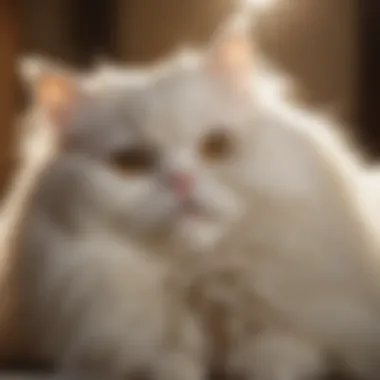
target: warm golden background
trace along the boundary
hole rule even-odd
[[[51,57],[64,59],[74,65],[86,66],[96,54],[128,62],[150,60],[160,56],[183,42],[197,44],[208,39],[218,24],[233,8],[233,0],[28,0],[24,0],[17,9],[14,0],[0,0],[0,142],[0,188],[4,186],[11,163],[12,135],[12,122],[18,102],[19,94],[14,74],[15,62],[19,55],[26,52],[44,53]],[[297,80],[299,100],[316,108],[327,107],[335,112],[345,125],[355,128],[358,124],[358,116],[362,111],[359,96],[359,40],[358,1],[362,4],[371,0],[277,0],[272,10],[262,17],[256,32],[263,50],[286,72]],[[367,132],[373,128],[361,126],[361,136],[367,137],[367,141],[372,141]]]

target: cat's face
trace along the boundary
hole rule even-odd
[[[112,231],[117,230],[126,236],[133,235],[143,239],[158,237],[172,241],[190,249],[208,250],[213,247],[242,212],[242,205],[233,186],[226,185],[236,174],[246,149],[250,148],[245,139],[247,116],[239,100],[235,105],[232,100],[206,90],[214,91],[214,86],[194,71],[194,77],[175,77],[171,74],[162,82],[139,89],[125,90],[121,93],[84,97],[67,114],[64,127],[68,132],[66,149],[61,160],[71,161],[69,168],[75,173],[63,191],[70,192],[70,207],[74,209],[79,229],[93,230],[94,226]],[[189,86],[189,80],[195,87]]]
[[[190,130],[178,128],[171,129],[169,125],[164,126],[162,118],[170,109],[158,107],[150,102],[152,94],[156,98],[155,88],[150,87],[140,91],[125,91],[121,94],[102,96],[83,100],[68,117],[66,128],[71,132],[63,159],[70,159],[76,173],[75,182],[71,188],[75,198],[80,193],[79,201],[72,202],[72,207],[77,207],[84,224],[92,225],[94,220],[102,227],[119,230],[127,236],[133,235],[143,238],[159,237],[192,249],[206,250],[212,248],[241,211],[241,206],[236,197],[218,178],[217,174],[233,172],[241,153],[239,132],[232,130],[242,128],[241,112],[237,118],[209,119],[213,114],[199,112],[198,117],[207,116],[199,126]],[[188,114],[184,113],[176,123],[187,120]],[[160,88],[160,93],[166,94],[166,90]],[[184,90],[183,100],[188,96]],[[80,199],[86,199],[86,203],[81,203]],[[153,126],[151,116],[156,120]]]

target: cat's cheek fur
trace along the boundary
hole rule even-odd
[[[92,192],[96,200],[95,204],[102,204],[103,210],[102,215],[109,215],[113,220],[118,222],[119,227],[126,229],[129,234],[132,231],[142,233],[151,231],[160,227],[159,229],[164,228],[166,224],[171,224],[174,216],[179,206],[179,202],[175,198],[172,192],[160,186],[158,182],[153,177],[145,176],[125,176],[113,173],[108,173],[100,168],[94,168],[88,180],[92,189],[97,190]]]

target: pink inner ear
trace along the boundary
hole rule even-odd
[[[41,107],[54,122],[59,122],[68,109],[70,104],[78,97],[78,91],[74,83],[70,79],[63,76],[51,74],[41,77],[37,84],[36,94],[37,96],[37,102]]]
[[[249,42],[242,38],[236,37],[231,37],[221,43],[216,49],[215,65],[220,68],[224,70],[228,69],[229,70],[238,71],[245,70],[251,65],[252,61],[252,55],[251,48]]]
[[[222,41],[218,41],[212,52],[211,61],[211,68],[214,72],[223,77],[226,81],[234,86],[238,86],[239,88],[247,83],[252,67],[253,59],[252,54],[252,50],[249,39],[244,36],[238,35],[234,35],[232,36],[225,36]]]

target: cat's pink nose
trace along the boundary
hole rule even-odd
[[[195,185],[195,181],[193,177],[189,174],[180,172],[175,172],[177,173],[172,173],[170,177],[170,181],[172,188],[176,194],[182,197],[185,197],[189,195],[192,191]]]

